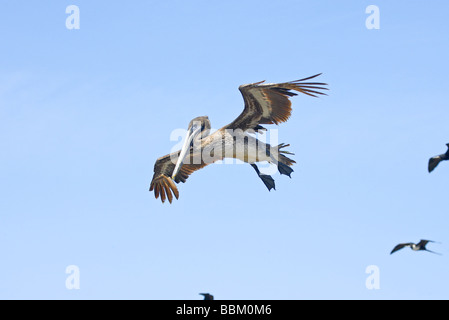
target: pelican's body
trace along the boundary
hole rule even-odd
[[[425,251],[436,254],[439,254],[427,249],[426,247],[428,243],[435,243],[434,241],[428,240],[421,240],[418,244],[410,243],[405,243],[397,245],[392,251],[391,254],[392,254],[407,247],[414,251]]]
[[[154,190],[156,198],[160,197],[163,203],[167,197],[171,204],[174,195],[178,199],[179,193],[174,183],[185,182],[190,174],[214,162],[228,158],[238,159],[251,165],[269,190],[276,188],[273,178],[260,172],[256,163],[265,161],[277,165],[278,169],[281,174],[290,176],[293,171],[290,167],[296,162],[286,156],[289,152],[281,150],[289,145],[281,144],[276,146],[272,146],[257,139],[254,133],[260,133],[267,130],[260,124],[277,124],[287,121],[291,114],[291,104],[289,97],[298,95],[290,90],[297,91],[315,97],[323,93],[315,90],[327,90],[322,83],[303,82],[318,76],[311,77],[291,82],[276,84],[262,84],[262,82],[246,85],[239,87],[245,102],[245,108],[241,115],[230,124],[210,134],[211,124],[207,116],[197,117],[189,123],[187,135],[182,148],[178,151],[160,158],[156,161],[153,179],[150,187],[150,191]]]
[[[254,136],[248,133],[248,131],[244,132],[242,130],[230,131],[225,126],[214,133],[200,140],[200,144],[197,146],[193,145],[193,152],[197,152],[201,150],[218,150],[222,148],[222,154],[216,155],[217,159],[215,160],[222,160],[226,158],[234,158],[249,163],[253,163],[265,161],[272,162],[273,158],[269,155],[275,155],[277,150],[277,149],[259,140]]]

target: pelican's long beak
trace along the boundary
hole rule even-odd
[[[201,130],[201,126],[192,126],[188,131],[187,135],[180,153],[171,178],[174,180],[180,169],[187,154],[187,153],[190,149],[193,139],[199,134]]]

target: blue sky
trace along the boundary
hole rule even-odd
[[[3,3],[0,13],[0,36],[3,48],[0,52],[0,248],[0,299],[200,299],[199,292],[211,292],[218,299],[448,299],[449,273],[447,190],[449,167],[445,162],[432,174],[427,174],[427,159],[444,151],[449,139],[447,94],[449,67],[446,61],[449,54],[447,14],[449,7],[448,1],[251,1],[135,1],[131,4],[81,0],[36,2],[16,1]],[[278,128],[281,142],[290,143],[296,164],[292,179],[275,174],[277,191],[269,193],[248,165],[214,165],[193,174],[187,183],[179,186],[180,200],[162,205],[148,190],[156,158],[168,153],[176,142],[169,140],[173,129],[186,128],[191,118],[207,114],[216,129],[238,117],[244,105],[237,86],[255,81],[285,82],[322,72],[321,80],[330,84],[329,96],[318,99],[302,96],[294,97],[292,118]],[[405,251],[389,256],[395,244],[428,238],[442,243],[428,246],[444,256]],[[374,4],[380,8],[380,30],[367,30],[365,7]],[[73,4],[80,8],[80,30],[67,30],[65,7]],[[380,290],[367,290],[365,269],[372,264],[380,269]],[[65,285],[68,265],[79,266],[81,290],[68,290]]]

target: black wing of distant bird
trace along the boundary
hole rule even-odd
[[[392,254],[406,247],[409,247],[414,244],[410,243],[402,243],[404,244],[399,244],[394,248],[390,254]]]
[[[208,293],[200,293],[200,295],[204,296],[204,300],[214,300],[214,296]]]
[[[443,255],[440,253],[438,253],[427,249],[426,246],[429,243],[436,243],[435,241],[427,240],[421,240],[417,245],[421,247],[421,250],[425,251],[438,255]]]
[[[429,173],[430,173],[435,170],[435,169],[439,164],[442,160],[441,156],[438,156],[430,158],[428,168]]]
[[[435,243],[435,241],[427,240],[421,240],[417,245],[417,246],[425,248],[428,243]]]
[[[444,154],[443,154],[430,158],[428,166],[429,173],[430,173],[435,170],[435,168],[439,165],[441,161],[445,160],[449,160],[449,143],[445,145],[448,147],[448,151]]]

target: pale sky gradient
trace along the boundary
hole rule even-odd
[[[210,292],[218,299],[449,299],[449,213],[447,209],[449,163],[444,163],[429,176],[426,163],[431,156],[445,152],[449,140],[447,95],[449,82],[448,1],[364,1],[354,0],[284,1],[134,1],[130,4],[107,1],[7,1],[0,11],[0,200],[0,299],[201,299],[200,292]],[[296,162],[292,179],[275,174],[277,191],[269,192],[249,165],[212,165],[192,175],[186,184],[179,185],[180,200],[162,205],[148,190],[156,158],[168,153],[176,142],[169,141],[172,130],[186,128],[192,117],[208,115],[215,129],[227,124],[240,114],[244,105],[237,86],[255,81],[284,82],[322,73],[320,80],[329,83],[329,96],[316,99],[302,95],[294,98],[292,119],[279,127],[280,142],[290,143]],[[390,250],[399,242],[416,242],[423,238],[440,241],[428,247],[444,256],[404,250],[390,257]],[[380,8],[381,30],[366,30],[366,6],[374,4]],[[67,290],[65,269],[71,264],[80,267],[81,290]],[[72,3],[80,7],[80,30],[67,30],[65,8]],[[380,267],[380,290],[366,290],[367,266]]]

